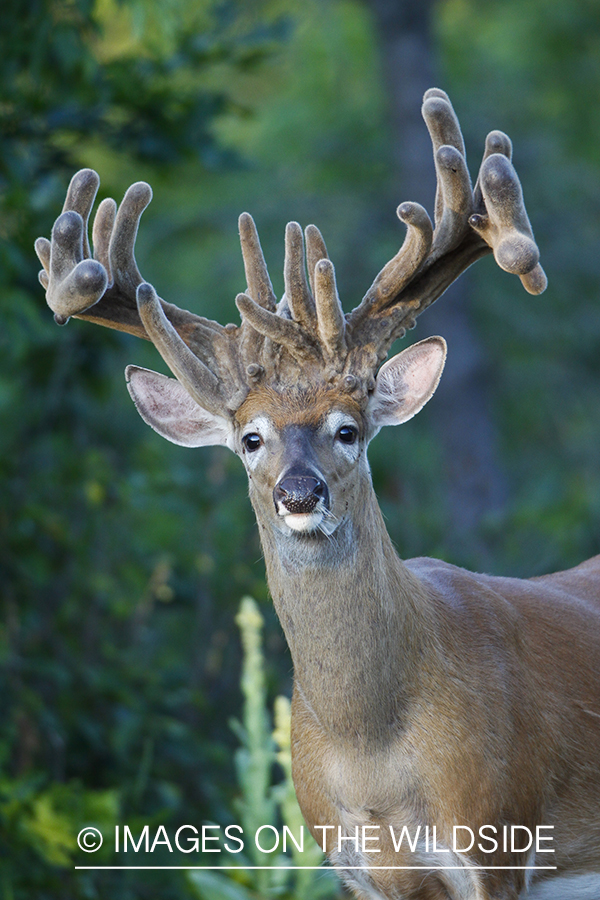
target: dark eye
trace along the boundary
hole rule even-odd
[[[337,434],[337,438],[344,444],[354,444],[358,436],[358,432],[356,428],[351,426],[344,426],[339,429]]]
[[[254,452],[259,449],[262,443],[262,440],[259,434],[251,433],[246,435],[242,438],[242,442],[246,451],[250,453]]]

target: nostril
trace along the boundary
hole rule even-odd
[[[326,487],[325,483],[318,479],[317,482],[313,488],[313,493],[321,500],[325,495]]]
[[[284,502],[288,495],[288,491],[282,486],[282,483],[278,483],[274,489],[274,496],[275,502]]]

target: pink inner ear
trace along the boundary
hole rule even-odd
[[[408,420],[421,410],[433,394],[439,382],[446,357],[446,344],[442,338],[432,337],[411,346],[384,364],[377,376],[375,391],[369,403],[368,412],[371,416],[374,427],[399,424]]]
[[[200,407],[177,380],[149,370],[129,365],[126,371],[127,387],[143,420],[162,436],[173,443],[190,447],[217,445],[227,446],[231,433],[231,424],[223,417],[217,417]]]

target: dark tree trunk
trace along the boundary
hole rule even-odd
[[[435,419],[444,451],[447,479],[447,511],[451,548],[463,558],[477,556],[481,565],[485,564],[487,553],[480,527],[484,515],[500,510],[506,498],[506,483],[498,458],[497,443],[489,394],[490,369],[469,315],[470,279],[466,272],[418,322],[419,337],[440,333],[448,340],[449,353],[445,372],[435,398]],[[430,0],[366,0],[373,12],[379,35],[388,87],[399,201],[416,200],[432,212],[435,192],[435,179],[431,145],[420,111],[423,94],[428,87],[439,86],[432,38],[431,19],[436,4]]]

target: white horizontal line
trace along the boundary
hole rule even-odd
[[[489,866],[467,865],[445,866],[340,866],[336,865],[326,866],[140,866],[108,866],[75,866],[75,870],[211,870],[215,871],[222,870],[281,870],[285,871],[296,870],[318,870],[322,871],[335,870],[422,870],[434,871],[472,869],[495,870],[556,870],[557,866]]]

